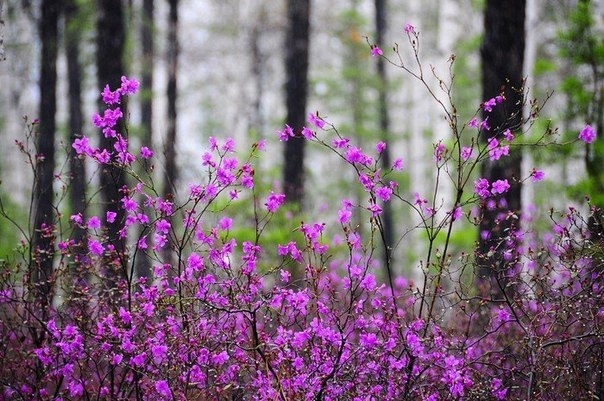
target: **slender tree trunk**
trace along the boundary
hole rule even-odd
[[[124,15],[122,0],[98,0],[97,39],[97,66],[98,84],[101,91],[107,83],[113,90],[121,85],[121,77],[124,73],[123,58],[125,42]],[[120,167],[105,163],[102,167],[101,176],[101,196],[103,204],[103,217],[108,210],[117,213],[114,223],[107,222],[107,242],[114,247],[115,251],[106,258],[105,268],[110,277],[125,276],[126,271],[125,250],[125,238],[120,236],[119,231],[123,226],[125,218],[125,213],[119,200],[124,196],[122,189],[126,184],[124,172]],[[100,147],[107,149],[113,149],[114,139],[106,137],[100,132]],[[125,137],[126,134],[124,122],[122,118],[118,123],[117,131]],[[121,106],[124,116],[127,116],[127,105],[123,100]],[[106,105],[99,105],[104,109]]]
[[[168,127],[164,151],[165,161],[164,189],[163,192],[164,198],[169,200],[174,198],[176,189],[176,184],[178,177],[176,162],[177,118],[177,84],[178,62],[179,49],[178,34],[178,0],[169,0],[168,43],[167,61],[168,65],[167,101],[168,103],[167,112]],[[172,256],[171,251],[172,245],[169,241],[164,256],[164,262],[171,263]]]
[[[490,129],[481,131],[481,138],[485,143],[491,136],[502,140],[504,130],[509,129],[516,135],[521,134],[523,102],[523,68],[525,41],[525,12],[526,0],[511,0],[507,1],[487,0],[484,18],[485,33],[481,51],[482,64],[483,100],[487,100],[503,94],[505,101],[493,108],[492,112],[483,111],[483,119],[487,118]],[[503,251],[511,246],[506,244],[504,240],[519,228],[519,215],[521,211],[521,169],[522,157],[521,152],[512,147],[509,157],[504,157],[497,161],[486,160],[482,166],[482,176],[491,183],[497,180],[507,179],[511,187],[507,193],[491,198],[497,203],[495,208],[482,207],[483,216],[480,226],[479,255],[479,282],[492,286],[490,290],[491,294],[497,294],[501,292],[499,287],[506,286]]]
[[[141,123],[143,131],[143,136],[142,141],[143,145],[152,148],[153,142],[153,93],[154,71],[154,55],[155,51],[154,38],[154,32],[155,28],[154,19],[154,0],[143,0],[141,32],[141,41],[143,62],[142,67],[141,84],[142,88],[141,99]],[[148,254],[143,250],[137,253],[136,260],[136,273],[138,277],[142,277],[151,278],[151,273],[152,261]]]
[[[56,82],[57,78],[56,67],[57,54],[58,22],[60,2],[55,0],[43,0],[41,4],[41,14],[39,32],[42,45],[40,65],[41,66],[39,86],[40,90],[39,117],[39,129],[36,141],[37,161],[35,171],[34,198],[35,206],[33,245],[32,243],[34,260],[32,265],[33,269],[31,278],[34,285],[34,294],[37,300],[43,307],[48,305],[51,301],[54,248],[54,224],[55,220],[53,184],[54,180],[55,146]]]
[[[4,25],[3,12],[4,0],[0,0],[0,61],[4,61],[6,58],[5,54],[4,41]]]
[[[80,33],[77,27],[79,10],[76,0],[65,0],[64,14],[65,18],[65,47],[67,63],[68,83],[69,131],[69,144],[73,143],[75,139],[81,136],[83,125],[83,119],[81,89],[82,73],[81,75],[79,40]],[[70,147],[69,159],[70,175],[69,199],[72,214],[81,214],[83,219],[86,220],[86,170],[84,160],[79,158],[74,148]],[[75,242],[80,252],[84,252],[86,229],[76,226],[71,237]]]
[[[388,87],[388,82],[385,65],[385,60],[380,56],[377,61],[377,71],[379,80],[378,93],[379,123],[381,140],[388,145],[381,154],[382,167],[384,172],[392,166],[390,152],[390,124],[387,95]],[[383,239],[384,245],[383,262],[387,276],[391,278],[391,274],[390,267],[392,263],[393,231],[393,225],[392,208],[390,202],[383,203],[383,211],[381,216]],[[387,23],[386,12],[387,4],[386,0],[375,0],[375,16],[376,40],[378,45],[384,47],[385,34],[387,30]]]
[[[295,203],[301,206],[304,194],[304,163],[305,139],[299,135],[306,121],[306,113],[308,78],[310,30],[310,0],[288,0],[288,28],[286,44],[286,59],[285,63],[286,75],[286,99],[287,113],[286,122],[293,130],[298,135],[285,143],[283,184],[286,202]]]

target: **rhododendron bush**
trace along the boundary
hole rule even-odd
[[[445,202],[437,184],[432,195],[402,191],[393,173],[404,168],[404,161],[398,158],[389,169],[381,168],[381,155],[388,144],[380,142],[367,152],[318,113],[310,114],[307,128],[295,133],[288,125],[275,136],[284,141],[296,135],[339,157],[333,162],[354,172],[365,195],[360,202],[341,198],[331,220],[300,222],[288,241],[273,244],[266,238],[286,200],[276,187],[265,193],[256,182],[254,161],[263,155],[264,142],[255,143],[249,151],[238,149],[234,140],[210,138],[208,148],[198,155],[205,174],[188,188],[185,198],[163,199],[158,194],[149,173],[155,156],[147,146],[134,152],[125,133],[116,131],[122,117],[121,100],[139,90],[137,81],[124,77],[120,88],[106,88],[101,95],[108,108],[93,118],[94,124],[115,141],[112,149],[97,149],[85,135],[72,144],[79,156],[97,164],[112,163],[130,173],[131,186],[121,189],[121,207],[126,214],[119,234],[129,242],[124,255],[108,242],[107,223],[115,222],[117,211],[86,217],[77,214],[47,230],[59,250],[51,281],[54,300],[50,306],[35,297],[30,277],[36,266],[36,249],[30,255],[24,242],[21,257],[3,262],[0,283],[0,396],[8,400],[140,399],[145,400],[225,399],[294,400],[459,400],[592,398],[603,392],[604,317],[602,241],[589,233],[587,218],[574,208],[550,213],[550,231],[534,231],[529,217],[510,212],[501,218],[519,220],[487,256],[468,249],[454,253],[449,247],[451,234],[461,223],[479,225],[482,210],[499,201],[512,185],[542,181],[544,173],[535,168],[526,176],[490,182],[476,173],[483,160],[495,161],[508,156],[517,139],[507,128],[491,127],[477,116],[462,123],[446,102],[438,101],[453,130],[450,136],[434,144],[430,157],[436,182],[448,180],[456,193]],[[382,261],[382,207],[385,201],[414,212],[428,245],[418,264],[419,280],[397,274],[403,269]],[[145,252],[153,263],[152,278],[135,277],[135,260]],[[492,261],[489,279],[478,280],[477,262],[487,257]],[[401,62],[399,67],[425,84],[420,63],[410,66]],[[82,244],[69,239],[72,227],[83,227],[89,232]],[[597,136],[592,127],[585,127],[577,138],[589,143]],[[418,34],[413,27],[405,29],[417,57]],[[501,97],[486,100],[480,107],[489,112],[500,105]],[[236,219],[235,208],[248,208],[252,219]],[[535,141],[546,148],[554,139],[549,131]],[[254,235],[238,236],[237,225],[247,225]],[[484,130],[493,130],[491,140],[478,140]],[[371,54],[384,58],[382,50],[372,44]],[[445,244],[434,242],[438,234],[445,234]],[[527,127],[538,117],[532,112]],[[451,90],[441,82],[449,99]]]

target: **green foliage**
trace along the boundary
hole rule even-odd
[[[19,245],[19,231],[15,224],[19,224],[22,228],[26,220],[26,216],[22,207],[11,201],[4,191],[0,191],[0,196],[1,200],[0,205],[0,261],[10,260],[10,261],[14,260],[17,254],[17,248]]]

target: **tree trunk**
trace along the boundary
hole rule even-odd
[[[483,111],[483,119],[487,118],[490,129],[481,131],[481,139],[486,143],[489,138],[494,137],[501,141],[505,130],[509,129],[516,135],[521,134],[523,101],[523,68],[525,41],[525,0],[511,0],[507,1],[487,0],[484,18],[485,33],[481,49],[483,91],[482,95],[484,101],[503,94],[505,100],[490,112]],[[480,225],[479,254],[479,284],[492,285],[491,294],[499,294],[506,284],[503,251],[511,246],[505,244],[505,238],[519,228],[519,215],[521,211],[521,169],[522,157],[521,152],[512,148],[509,157],[504,157],[497,161],[486,160],[481,167],[482,176],[491,183],[497,180],[507,179],[511,187],[507,193],[492,198],[497,206],[493,208],[482,207],[483,217]]]
[[[178,174],[176,163],[177,118],[177,84],[178,62],[179,49],[178,32],[178,0],[169,0],[168,43],[167,59],[168,67],[167,100],[167,111],[168,127],[165,145],[164,149],[165,163],[164,188],[163,193],[164,198],[170,200],[175,197],[176,185]],[[173,245],[169,239],[168,243],[163,253],[164,257],[164,263],[172,263],[172,249]]]
[[[288,0],[288,29],[286,43],[286,59],[285,63],[286,77],[286,102],[287,112],[286,123],[293,129],[297,136],[285,142],[283,184],[286,202],[302,205],[304,193],[304,161],[305,139],[299,135],[305,124],[306,118],[307,89],[308,85],[310,14],[310,0]]]
[[[154,71],[154,55],[155,51],[154,38],[154,32],[155,28],[154,19],[154,0],[143,0],[142,13],[141,36],[142,57],[143,59],[141,81],[142,90],[141,97],[141,123],[143,131],[142,144],[153,149],[153,93]],[[136,256],[136,273],[138,277],[142,277],[151,278],[152,260],[144,250],[140,250]]]
[[[390,139],[389,128],[390,124],[389,115],[387,94],[388,84],[384,58],[380,57],[377,60],[377,71],[379,80],[378,93],[379,124],[380,132],[380,138],[388,145],[383,151],[381,155],[382,168],[385,172],[392,166],[390,152]],[[393,232],[393,221],[391,203],[386,201],[382,206],[383,210],[381,217],[382,231],[384,247],[383,260],[384,267],[388,278],[392,278],[390,267],[392,262]],[[386,0],[375,0],[375,15],[376,41],[379,46],[384,47],[385,34],[387,30],[386,6]]]
[[[123,58],[125,41],[124,18],[124,12],[121,0],[98,0],[97,39],[97,67],[98,83],[100,91],[108,84],[112,90],[120,86],[122,77],[124,73]],[[125,276],[126,271],[125,250],[125,238],[121,238],[119,232],[123,226],[126,214],[121,206],[120,200],[124,195],[121,191],[126,184],[124,171],[119,167],[109,164],[103,164],[101,174],[101,187],[100,191],[103,204],[103,217],[108,210],[117,213],[114,223],[107,222],[107,242],[114,247],[115,252],[107,257],[107,262],[105,266],[110,277]],[[111,150],[115,139],[106,137],[100,132],[100,147]],[[123,119],[119,120],[116,131],[125,137],[126,133]],[[121,105],[124,116],[127,116],[127,106],[123,100]],[[105,105],[100,105],[101,109],[105,109]]]
[[[4,61],[6,58],[5,54],[4,41],[4,26],[3,13],[3,9],[4,1],[0,0],[0,61]]]
[[[57,53],[58,21],[60,2],[53,0],[43,0],[41,6],[41,14],[39,31],[41,43],[40,78],[39,129],[36,141],[37,160],[35,171],[34,198],[35,206],[33,245],[32,281],[36,300],[43,306],[47,306],[51,300],[54,247],[54,196],[53,185],[54,179],[56,112],[56,82],[57,78],[56,67]]]
[[[69,144],[73,143],[75,139],[81,136],[83,125],[83,119],[81,89],[82,76],[81,72],[79,43],[80,33],[77,27],[79,15],[78,3],[74,0],[65,0],[65,49],[67,62],[68,86],[69,130]],[[70,179],[69,195],[71,211],[72,214],[81,214],[84,221],[86,220],[86,172],[84,160],[79,157],[73,148],[69,146],[70,152],[69,157]],[[86,234],[86,229],[76,226],[70,238],[75,241],[79,253],[84,252],[84,241]]]

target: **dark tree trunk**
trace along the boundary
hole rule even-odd
[[[54,248],[54,224],[55,220],[53,184],[54,180],[55,146],[56,83],[57,77],[56,68],[57,52],[58,22],[60,2],[56,0],[43,0],[41,4],[41,15],[39,31],[41,44],[40,77],[39,129],[36,141],[37,161],[35,171],[34,196],[34,231],[32,248],[34,259],[32,265],[33,269],[31,278],[34,285],[34,294],[37,300],[43,306],[48,305],[51,301]]]
[[[123,58],[125,41],[124,18],[124,12],[122,0],[98,0],[97,39],[97,66],[98,84],[101,91],[107,83],[113,91],[121,85],[121,77],[124,73]],[[107,241],[115,248],[115,252],[107,258],[106,267],[108,274],[115,276],[121,275],[125,276],[126,271],[125,250],[125,239],[120,237],[119,232],[124,223],[125,213],[119,200],[124,196],[122,189],[126,184],[124,172],[120,167],[105,163],[102,167],[101,176],[101,196],[104,208],[103,217],[108,210],[117,213],[114,223],[107,222]],[[100,132],[100,147],[113,150],[114,138],[107,138]],[[116,131],[125,137],[126,133],[123,119],[119,120]],[[127,106],[123,100],[121,105],[124,116],[127,116]],[[105,108],[105,104],[100,104],[101,109]]]
[[[164,149],[165,163],[164,188],[163,192],[164,198],[169,199],[174,198],[176,189],[176,182],[178,178],[178,173],[176,163],[177,116],[177,84],[178,62],[179,49],[178,32],[178,0],[169,0],[168,41],[167,61],[168,65],[167,102],[167,111],[168,127],[165,145]],[[171,263],[171,249],[172,245],[169,240],[164,256],[164,263]]]
[[[392,167],[389,146],[390,137],[389,130],[390,123],[387,97],[388,83],[384,59],[380,56],[377,60],[377,71],[379,80],[378,95],[379,120],[380,134],[381,140],[388,145],[381,154],[382,168],[385,171]],[[383,263],[388,277],[393,278],[390,269],[391,264],[393,241],[393,223],[391,203],[386,201],[383,205],[383,211],[381,217],[382,231],[384,246]],[[386,7],[386,0],[375,0],[375,15],[376,41],[378,45],[384,47],[385,34],[387,30]]]
[[[68,72],[68,92],[69,122],[69,144],[73,143],[75,139],[81,136],[83,125],[83,120],[81,92],[81,86],[82,76],[81,72],[79,43],[80,33],[77,28],[79,15],[78,6],[76,0],[65,0],[64,12],[65,16],[65,48]],[[74,148],[70,147],[69,159],[70,175],[69,199],[72,214],[81,214],[83,219],[86,220],[86,172],[84,160],[79,158]],[[76,226],[71,237],[75,242],[79,251],[84,252],[84,241],[86,234],[86,229]]]
[[[144,0],[142,11],[141,38],[142,54],[143,60],[141,80],[142,91],[141,96],[141,123],[143,131],[142,144],[151,148],[153,144],[153,93],[154,71],[154,55],[155,51],[154,38],[154,32],[155,28],[154,19],[154,0]],[[136,273],[138,277],[143,277],[150,278],[152,263],[148,254],[144,250],[138,252],[136,258]]]
[[[6,58],[5,54],[4,41],[4,26],[3,11],[4,1],[0,0],[0,61],[4,61]]]
[[[306,118],[307,89],[308,85],[310,14],[310,0],[288,0],[288,29],[286,43],[286,59],[285,63],[286,75],[286,99],[287,113],[286,122],[293,130],[298,135],[285,143],[283,185],[287,203],[295,203],[301,206],[304,194],[304,159],[305,141],[300,135],[302,129],[305,124]]]
[[[487,100],[502,94],[505,98],[504,102],[494,107],[492,112],[483,111],[483,119],[488,117],[489,130],[481,132],[483,142],[494,136],[501,140],[506,129],[510,129],[515,135],[521,135],[523,99],[523,70],[525,39],[525,10],[526,0],[511,0],[507,1],[487,0],[484,18],[485,33],[481,49],[482,66],[483,100]],[[491,294],[497,294],[507,283],[505,279],[505,264],[502,252],[506,247],[505,238],[518,228],[519,220],[512,215],[519,216],[521,209],[521,168],[522,156],[520,151],[512,148],[509,157],[504,157],[497,161],[486,160],[481,167],[482,176],[492,182],[501,179],[507,179],[511,187],[505,194],[493,197],[498,206],[491,209],[484,207],[482,220],[480,225],[479,254],[479,282],[494,286],[490,289]]]
[[[168,70],[167,97],[167,112],[168,126],[164,152],[166,164],[164,182],[164,196],[171,197],[174,195],[175,185],[177,179],[176,156],[177,105],[177,75],[179,46],[177,33],[178,23],[178,0],[170,0],[169,20],[168,25],[168,50],[167,54]]]

